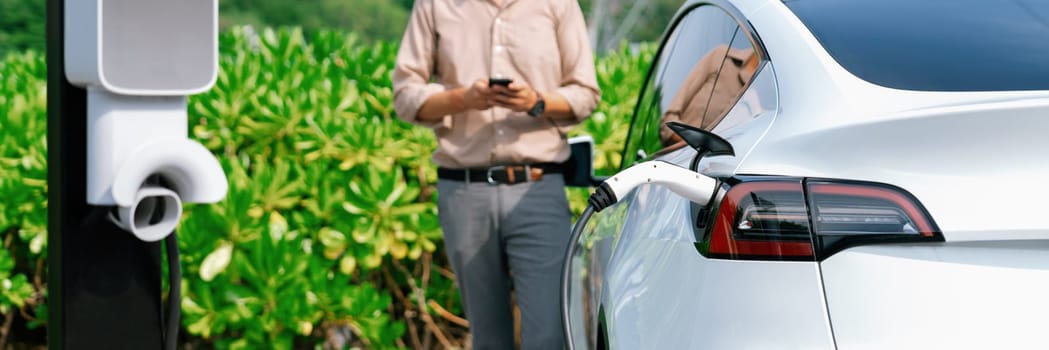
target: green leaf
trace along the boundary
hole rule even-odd
[[[29,247],[32,254],[41,254],[45,246],[47,237],[45,232],[45,234],[38,234],[33,237],[30,241]]]
[[[357,206],[349,202],[345,202],[342,204],[342,208],[348,213],[360,215],[365,214],[365,211]]]
[[[209,282],[213,280],[216,276],[224,271],[229,265],[231,260],[233,249],[232,243],[224,241],[220,243],[220,245],[206,257],[200,267],[200,276],[202,280]]]
[[[313,325],[311,322],[303,321],[299,321],[297,327],[298,333],[303,336],[307,336],[311,334],[313,329]]]
[[[370,269],[376,268],[381,264],[382,260],[382,256],[379,254],[373,254],[366,256],[364,262],[364,266]]]
[[[280,213],[275,211],[271,213],[269,220],[269,230],[270,238],[274,241],[279,241],[283,239],[288,230],[288,222]]]
[[[420,243],[424,249],[428,252],[432,252],[436,250],[436,248],[435,244],[431,241],[427,239],[424,239],[420,241]]]
[[[351,275],[356,268],[357,263],[355,257],[347,255],[343,257],[340,261],[339,269],[340,267],[340,272],[346,275]]]
[[[205,315],[187,326],[187,330],[192,334],[198,334],[205,338],[209,338],[211,336],[212,324],[214,323],[212,315]]]
[[[325,227],[321,229],[318,234],[318,238],[324,248],[324,256],[328,259],[335,259],[344,252],[347,246],[346,237],[342,232]]]
[[[181,309],[188,314],[205,314],[207,311],[196,303],[193,299],[194,298],[183,296],[181,303]]]

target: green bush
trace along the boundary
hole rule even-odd
[[[187,206],[179,233],[183,271],[183,330],[200,346],[237,349],[335,347],[385,348],[462,347],[467,331],[452,276],[441,248],[441,234],[436,215],[435,168],[429,157],[436,144],[431,131],[396,120],[392,107],[391,73],[397,45],[388,43],[360,44],[354,36],[326,31],[305,35],[298,29],[266,30],[256,34],[247,28],[236,28],[220,36],[220,75],[212,91],[189,98],[190,134],[218,156],[229,179],[229,195],[220,204]],[[7,249],[0,254],[0,313],[29,319],[46,317],[43,262],[46,257],[46,71],[43,57],[32,52],[5,57],[0,68],[0,194],[5,200],[0,209],[0,228]],[[600,174],[615,172],[636,94],[654,47],[645,44],[636,55],[625,48],[597,60],[598,76],[604,92],[599,110],[572,134],[592,134],[598,142],[596,162]],[[574,210],[581,211],[587,190],[570,190]],[[46,320],[31,320],[31,325],[46,324]]]
[[[0,233],[4,249],[0,253],[0,312],[3,316],[4,328],[9,328],[14,317],[21,314],[29,327],[35,328],[46,322],[46,275],[47,203],[46,68],[44,56],[34,52],[10,54],[0,62],[0,199]],[[8,343],[7,331],[0,339],[0,347]]]

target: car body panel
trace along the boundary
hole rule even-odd
[[[605,303],[616,307],[605,310],[611,349],[767,349],[782,348],[805,349],[833,349],[833,342],[826,318],[817,265],[812,262],[796,262],[776,263],[706,259],[699,255],[693,245],[687,242],[659,240],[645,237],[623,245],[619,259],[613,258],[608,268],[610,281]],[[666,288],[652,288],[653,284]],[[780,315],[791,317],[770,317]]]
[[[1049,183],[1036,180],[1049,173],[1049,143],[1049,99],[1024,100],[912,111],[861,124],[824,127],[793,135],[771,130],[762,144],[756,147],[738,171],[744,173],[840,178],[888,183],[905,189],[917,197],[936,221],[947,240],[1002,239],[1001,232],[1020,239],[1049,238],[1049,222],[1030,219],[1040,217],[1045,213],[1041,200],[1049,197]],[[987,220],[991,218],[1018,218],[1014,220]],[[959,206],[959,201],[971,204]],[[989,233],[982,237],[977,233]]]
[[[979,239],[975,232],[1009,232],[1019,238],[1028,238],[1023,232],[1042,237],[1041,231],[1049,231],[1049,224],[1030,220],[993,221],[985,217],[1035,217],[1043,211],[1029,199],[1049,197],[1049,184],[1030,180],[1049,174],[1049,137],[1045,137],[1045,130],[1049,130],[1049,91],[983,92],[924,92],[889,89],[868,83],[850,74],[834,62],[807,30],[781,3],[765,7],[752,18],[755,28],[765,35],[764,40],[777,68],[780,101],[776,124],[741,162],[735,173],[840,178],[888,183],[907,189],[921,200],[944,232],[946,239]],[[963,198],[973,206],[958,206],[958,189],[970,188]],[[994,202],[1013,203],[1017,206],[975,205]]]
[[[693,218],[688,201],[663,187],[644,184],[608,211],[622,205],[627,207],[622,232],[614,244],[614,251],[602,273],[604,280],[601,296],[611,349],[679,349],[702,348],[768,349],[784,346],[801,349],[821,349],[834,348],[827,319],[817,262],[791,262],[735,261],[708,259],[700,255],[694,244],[695,236],[690,224]],[[696,152],[686,148],[671,153],[659,159],[686,166]],[[790,315],[786,319],[769,315]]]
[[[837,344],[842,349],[1049,349],[1049,341],[1044,330],[1049,321],[1049,268],[1049,240],[1028,241],[967,242],[926,245],[896,245],[856,247],[831,256],[822,265],[828,303]]]
[[[941,229],[947,243],[926,245],[860,246],[841,251],[820,263],[831,322],[838,347],[850,349],[967,348],[1045,348],[1046,342],[1039,329],[1048,324],[1049,304],[1043,297],[1049,290],[1049,242],[1049,222],[1042,220],[1043,198],[1049,197],[1049,184],[1041,180],[1049,171],[1049,91],[970,92],[919,92],[886,88],[863,81],[838,66],[811,35],[782,5],[771,5],[753,18],[778,69],[781,102],[776,124],[740,165],[735,173],[839,178],[886,183],[901,187],[917,197]]]

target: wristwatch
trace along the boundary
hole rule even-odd
[[[537,118],[542,115],[545,111],[545,102],[542,95],[536,92],[537,98],[537,103],[526,113],[530,116]]]

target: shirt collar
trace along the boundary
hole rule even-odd
[[[498,8],[505,8],[514,2],[516,1],[514,0],[482,0],[489,3]]]
[[[752,55],[754,54],[754,50],[749,48],[747,49],[743,49],[729,48],[727,55],[731,58],[737,61],[744,62]]]
[[[755,54],[753,48],[741,49],[730,48],[728,51],[727,56],[736,62],[736,67],[738,67],[738,72],[740,81],[745,84],[752,78],[755,72],[742,69],[748,59]]]

